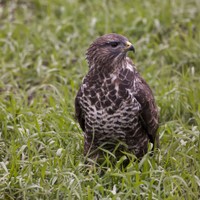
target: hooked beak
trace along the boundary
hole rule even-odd
[[[135,52],[134,46],[128,41],[125,43],[125,51],[131,51]]]

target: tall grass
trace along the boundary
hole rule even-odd
[[[200,199],[200,193],[200,95],[200,58],[200,4],[199,0],[149,1],[105,1],[57,0],[53,1],[45,0],[13,1],[0,1],[0,146],[0,199],[142,199]],[[120,168],[123,156],[114,167],[107,156],[106,161],[108,167],[104,169],[100,166],[88,166],[84,164],[83,149],[83,135],[78,125],[74,119],[74,98],[84,75],[88,72],[84,54],[89,44],[98,36],[110,32],[114,32],[125,35],[136,47],[136,55],[129,55],[135,62],[140,72],[153,89],[160,113],[160,126],[159,131],[161,147],[152,158],[148,154],[139,162],[131,162],[126,170]]]

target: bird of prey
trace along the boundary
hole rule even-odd
[[[127,55],[127,51],[135,51],[134,46],[130,43],[126,37],[113,33],[101,36],[94,41],[87,50],[86,57],[89,66],[89,70],[82,83],[75,99],[75,114],[79,124],[84,134],[84,155],[93,160],[98,160],[103,154],[103,149],[111,152],[115,151],[116,157],[123,155],[121,152],[126,152],[133,153],[137,158],[141,159],[148,151],[148,144],[149,142],[153,143],[153,147],[158,145],[158,137],[157,133],[158,125],[158,112],[152,92],[150,88],[143,78],[141,77],[132,61]],[[116,151],[116,146],[118,147]]]

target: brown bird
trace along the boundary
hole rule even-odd
[[[158,137],[157,133],[158,125],[158,113],[152,92],[149,86],[137,71],[135,66],[132,62],[130,58],[126,56],[128,51],[135,51],[133,46],[126,37],[117,34],[111,33],[102,36],[96,39],[90,46],[87,51],[86,56],[89,65],[89,69],[88,73],[85,77],[75,99],[75,113],[80,126],[84,133],[84,155],[94,160],[98,160],[103,154],[104,148],[108,151],[114,152],[117,158],[123,155],[122,151],[133,153],[137,158],[141,158],[148,152],[148,144],[149,142],[153,143],[153,147],[158,145]]]

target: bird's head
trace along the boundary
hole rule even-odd
[[[86,54],[86,58],[88,62],[90,67],[93,65],[98,66],[106,67],[110,66],[115,63],[121,63],[126,57],[126,53],[129,51],[135,51],[134,46],[130,43],[126,37],[113,33],[109,34],[107,34],[102,36],[98,38],[92,43],[88,49]]]

